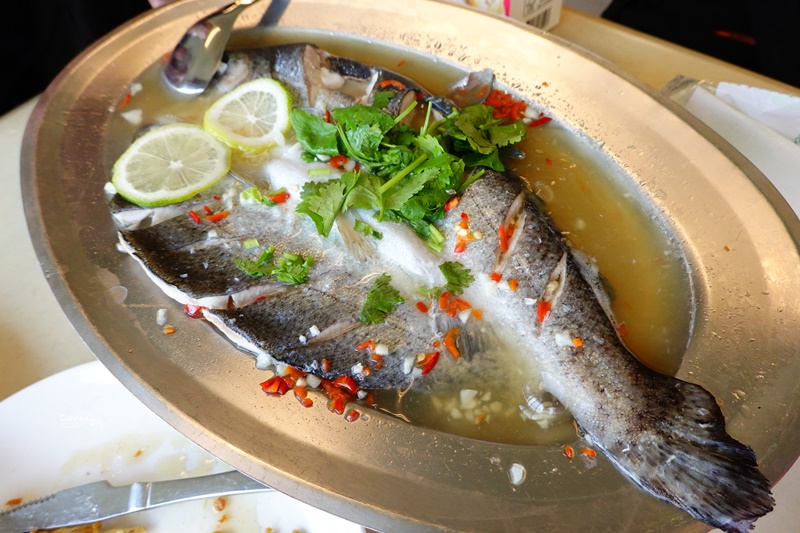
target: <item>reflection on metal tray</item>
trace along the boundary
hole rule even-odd
[[[42,97],[27,128],[21,161],[26,210],[36,250],[53,289],[73,324],[101,361],[150,408],[191,439],[231,465],[296,498],[375,529],[411,531],[447,530],[528,531],[542,529],[614,531],[637,530],[704,531],[705,527],[633,487],[603,461],[591,471],[565,461],[558,447],[498,445],[420,429],[381,415],[351,425],[321,409],[296,409],[295,402],[266,402],[256,384],[263,375],[252,362],[200,321],[184,324],[180,343],[161,335],[154,319],[156,308],[174,305],[115,249],[114,231],[102,190],[117,150],[109,113],[139,73],[162,57],[190,24],[224,2],[203,0],[180,3],[144,16],[117,31],[72,63]],[[450,69],[479,69],[490,66],[505,84],[539,102],[548,112],[592,141],[603,141],[603,153],[627,173],[628,186],[662,214],[686,253],[695,303],[692,336],[678,375],[707,387],[724,403],[730,434],[754,446],[766,475],[775,482],[798,455],[798,399],[794,393],[799,374],[796,294],[800,293],[797,249],[798,221],[762,175],[720,139],[665,98],[637,84],[571,46],[525,27],[462,8],[428,1],[298,0],[289,4],[280,22],[281,29],[296,28],[302,40],[342,33],[356,49],[375,42],[406,49],[413,61],[435,61]],[[524,466],[528,476],[520,487],[510,484],[507,471],[514,462]],[[107,287],[123,284],[129,292],[124,307],[107,298]],[[260,6],[247,11],[237,23],[239,28],[251,27],[263,14]],[[242,42],[255,39],[253,33],[239,37]]]

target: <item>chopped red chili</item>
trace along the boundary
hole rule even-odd
[[[425,354],[422,360],[418,362],[418,366],[422,369],[422,375],[425,375],[431,372],[436,365],[439,359],[440,352],[436,351]]]
[[[329,361],[325,358],[323,358],[321,362],[321,367],[324,372],[329,372],[330,370],[330,365]]]
[[[353,409],[349,411],[345,417],[346,421],[350,422],[354,422],[360,418],[360,412],[357,410]]]
[[[499,283],[501,281],[502,277],[501,273],[493,272],[492,273],[490,276],[490,278],[491,280]]]
[[[355,350],[360,351],[361,351],[365,349],[369,349],[370,351],[374,351],[376,346],[376,345],[373,341],[369,340],[363,342],[355,347]]]
[[[344,390],[353,395],[357,393],[358,389],[358,385],[355,380],[351,376],[343,375],[336,378],[333,382],[334,385],[339,388]]]
[[[189,215],[195,223],[200,224],[201,222],[201,220],[198,214],[192,210],[190,210],[189,213]]]
[[[515,122],[525,116],[525,112],[527,108],[527,103],[521,100],[516,100],[509,94],[503,91],[497,90],[492,90],[484,101],[485,104],[494,108],[492,117],[498,120],[503,120],[508,123]]]
[[[220,212],[213,214],[207,216],[207,219],[212,222],[218,222],[230,215],[230,211],[220,211]]]
[[[443,343],[448,352],[454,359],[458,359],[460,356],[460,352],[457,346],[456,336],[461,332],[460,328],[453,328],[446,333],[443,339]]]
[[[344,409],[346,404],[346,400],[344,396],[337,396],[330,399],[328,405],[328,409],[336,414],[340,415],[344,413]]]
[[[449,212],[452,209],[457,206],[460,200],[458,196],[455,196],[451,198],[444,204],[443,209],[445,213]]]
[[[378,86],[382,88],[387,88],[391,87],[399,91],[403,91],[406,88],[404,84],[398,80],[392,79],[386,79],[388,80],[383,80],[378,83]]]
[[[537,302],[537,318],[539,323],[543,323],[547,316],[551,310],[552,306],[550,302],[543,301],[542,299]]]
[[[417,310],[423,313],[427,313],[429,310],[428,306],[424,303],[420,301],[416,303],[416,306]]]
[[[289,389],[289,387],[285,380],[280,376],[276,376],[261,383],[260,385],[262,389],[265,393],[273,395],[284,395]]]
[[[187,315],[192,318],[203,318],[203,311],[204,307],[197,305],[188,303],[184,305],[184,310]]]
[[[313,400],[307,396],[307,389],[302,386],[294,386],[293,390],[295,398],[305,407],[311,407],[313,404]]]
[[[204,211],[208,214],[210,214],[212,213],[212,209],[209,206],[205,205],[203,207]]]
[[[273,203],[278,204],[282,204],[286,202],[290,197],[290,194],[287,192],[283,192],[270,196],[270,199]]]
[[[124,108],[124,107],[128,105],[132,98],[132,94],[131,93],[127,93],[121,100],[119,104],[118,105],[118,109],[120,110]]]
[[[343,155],[338,155],[331,157],[329,163],[331,167],[336,169],[340,168],[345,165],[348,161],[347,157]]]
[[[549,122],[553,119],[552,118],[544,116],[539,116],[541,117],[531,122],[528,126],[529,127],[535,127],[540,126]]]
[[[567,445],[568,446],[565,446],[562,452],[564,456],[571,460],[574,458],[574,450],[571,446]]]

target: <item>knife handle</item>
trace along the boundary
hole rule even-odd
[[[141,490],[132,487],[131,498],[131,503],[135,505],[133,500],[137,500],[143,509],[200,498],[211,498],[229,495],[269,491],[273,489],[237,471],[233,471],[192,478],[186,478],[138,484]]]

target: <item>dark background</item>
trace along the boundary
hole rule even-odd
[[[800,88],[800,0],[614,0],[604,12],[603,17],[638,30],[698,51],[795,86]]]
[[[602,16],[611,20],[800,87],[800,0],[614,0]],[[2,81],[0,85],[0,115],[42,92],[67,63],[95,41],[125,22],[151,8],[147,0],[15,0],[4,4],[4,23],[0,28],[4,54]]]
[[[1,69],[6,69],[5,73],[0,75],[0,115],[42,92],[47,86],[70,61],[95,41],[130,19],[150,9],[149,0],[10,0],[3,3],[3,23],[0,27],[0,40],[4,56]]]

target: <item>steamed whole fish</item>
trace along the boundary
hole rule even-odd
[[[272,151],[260,179],[233,179],[223,201],[229,216],[214,225],[195,223],[184,214],[140,228],[120,230],[120,242],[162,289],[181,303],[202,306],[204,317],[237,344],[263,361],[285,364],[326,379],[349,375],[363,388],[435,387],[479,375],[484,379],[507,380],[512,373],[538,376],[544,388],[570,410],[584,437],[636,485],[706,523],[730,532],[745,532],[774,506],[767,479],[758,471],[754,451],[726,434],[723,415],[714,397],[702,387],[651,371],[637,360],[619,340],[614,324],[562,237],[519,178],[491,170],[459,193],[459,203],[436,225],[445,239],[442,252],[434,252],[405,224],[376,221],[369,213],[354,209],[338,216],[330,235],[322,238],[310,218],[296,211],[302,186],[311,179],[297,144]],[[227,70],[212,90],[223,91],[254,77],[273,76],[289,87],[297,106],[317,111],[371,101],[379,79],[395,79],[391,73],[331,55],[311,45],[291,45],[230,55]],[[265,246],[272,245],[276,253],[314,260],[305,283],[290,284],[244,273],[235,263],[244,258],[256,264]],[[460,295],[430,299],[426,310],[415,307],[420,290],[447,284],[441,265],[456,262],[468,269],[473,278]],[[363,309],[381,275],[389,275],[399,302],[383,322],[371,323],[362,320]],[[236,192],[255,186],[267,190],[290,190],[290,201],[277,206],[246,205]],[[404,79],[386,108],[396,113],[424,92]],[[386,347],[379,366],[369,352],[353,349],[368,339]],[[355,219],[383,234],[380,241],[352,232]],[[515,291],[498,290],[497,278],[515,279]],[[463,232],[500,237],[463,241]],[[479,321],[467,302],[479,303],[483,316]],[[439,348],[447,339],[458,355]],[[327,179],[338,180],[342,173],[333,170]],[[437,353],[438,364],[429,365],[432,353]],[[453,312],[452,303],[467,305]],[[258,243],[255,248],[244,247],[243,242]]]

